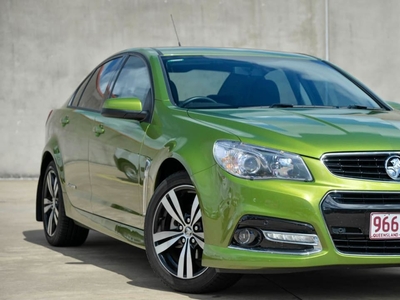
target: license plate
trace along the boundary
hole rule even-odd
[[[381,240],[396,239],[400,239],[400,213],[378,213],[374,212],[370,214],[370,227],[369,236],[371,240]]]

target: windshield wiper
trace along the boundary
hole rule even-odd
[[[295,107],[291,104],[285,103],[275,103],[269,106],[271,108],[291,108]]]
[[[341,108],[354,109],[376,110],[380,110],[383,108],[377,108],[369,107],[361,105],[338,106],[312,105],[295,105],[288,103],[275,103],[271,105],[270,104],[269,108],[324,108],[337,109]]]
[[[350,105],[346,107],[349,109],[368,109],[368,108],[367,106],[357,105]]]
[[[352,109],[359,109],[374,110],[380,110],[383,108],[374,108],[361,105],[350,105],[345,108]]]
[[[338,108],[333,106],[328,106],[310,105],[295,105],[287,103],[275,103],[268,107],[273,108]]]

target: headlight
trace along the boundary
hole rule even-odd
[[[218,164],[225,170],[231,174],[238,177],[250,179],[283,179],[305,181],[311,181],[312,177],[302,158],[298,155],[281,151],[259,147],[234,141],[216,141],[213,148],[213,155]]]

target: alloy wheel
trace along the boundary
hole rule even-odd
[[[45,229],[48,235],[49,236],[53,236],[57,228],[59,216],[59,193],[60,191],[58,179],[54,170],[50,169],[47,174],[45,180],[46,180],[44,188],[45,188],[44,194],[43,205],[44,219]]]
[[[162,198],[157,206],[153,221],[153,243],[156,254],[161,264],[169,273],[178,278],[183,279],[192,279],[197,277],[204,273],[208,268],[201,266],[202,253],[204,248],[204,235],[202,223],[202,217],[198,199],[193,185],[180,185],[169,190]]]

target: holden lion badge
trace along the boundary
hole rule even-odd
[[[395,156],[391,156],[386,160],[385,164],[385,168],[388,175],[388,176],[394,180],[400,180],[399,176],[400,174],[400,156],[394,155]]]

